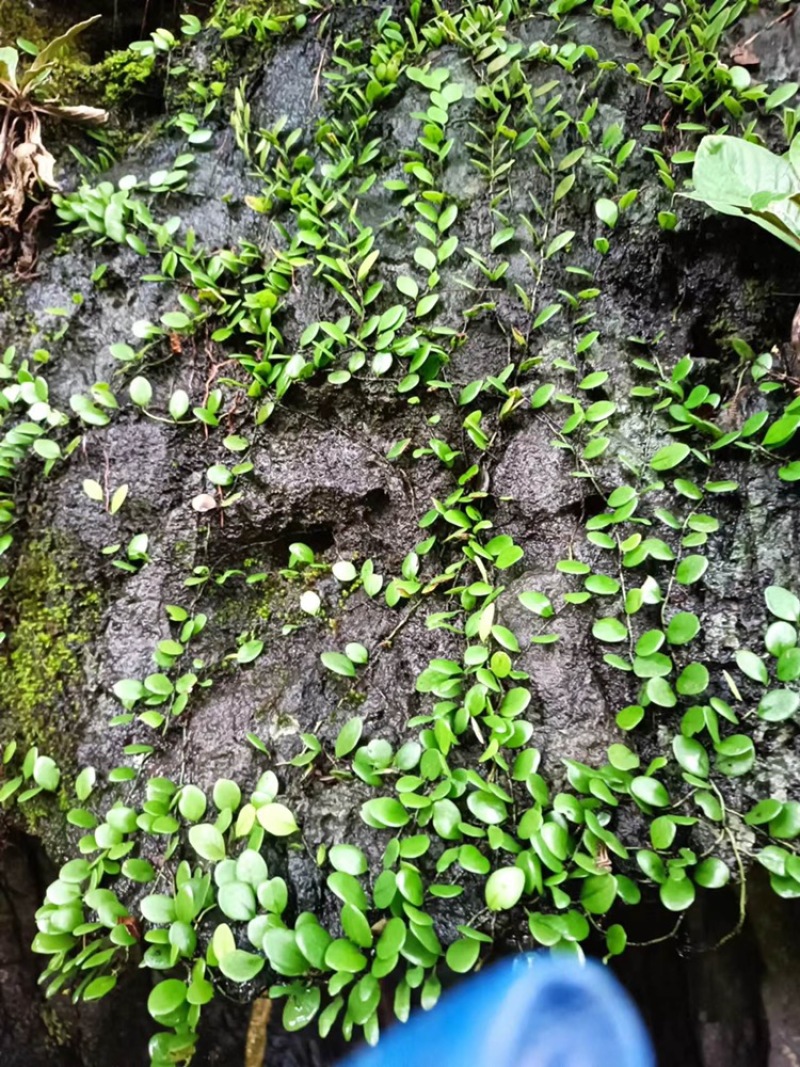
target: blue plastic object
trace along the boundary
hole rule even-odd
[[[406,1025],[395,1025],[383,1035],[377,1048],[358,1052],[346,1061],[346,1067],[655,1067],[655,1061],[646,1030],[630,998],[606,967],[592,961],[581,962],[535,953],[504,960],[448,992],[430,1013],[416,1012]]]

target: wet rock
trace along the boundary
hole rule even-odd
[[[542,752],[548,776],[563,777],[562,758],[591,763],[604,762],[606,746],[618,740],[612,709],[591,651],[591,617],[568,611],[543,620],[529,611],[518,601],[518,594],[532,590],[548,596],[553,604],[557,604],[561,593],[568,590],[568,582],[548,571],[529,571],[509,584],[500,602],[501,621],[519,637],[523,652],[516,662],[529,673],[533,701],[535,730],[532,741]],[[555,634],[559,641],[547,646],[530,645],[530,637],[541,633]]]
[[[0,306],[2,344],[53,351],[45,370],[52,403],[68,412],[71,396],[108,381],[125,407],[102,431],[75,425],[76,448],[44,481],[33,463],[20,472],[26,539],[67,544],[81,581],[97,592],[96,626],[86,639],[74,639],[70,747],[103,774],[124,762],[129,744],[153,744],[145,770],[209,788],[222,776],[250,786],[272,766],[303,831],[303,845],[281,852],[274,862],[290,882],[295,910],[312,910],[336,930],[340,907],[315,859],[316,846],[348,841],[361,847],[376,872],[390,834],[365,827],[359,806],[375,792],[356,779],[333,775],[329,757],[341,727],[355,714],[364,719],[364,739],[382,737],[396,747],[409,738],[408,719],[430,713],[433,701],[414,686],[430,659],[461,656],[461,636],[425,625],[426,614],[454,606],[442,589],[392,609],[325,574],[283,575],[292,543],[305,542],[322,562],[371,559],[388,582],[425,535],[418,525],[434,499],[445,500],[471,455],[458,395],[470,382],[489,382],[525,352],[531,359],[507,381],[529,394],[552,357],[585,370],[574,350],[592,320],[556,335],[534,331],[514,286],[543,305],[564,298],[553,279],[538,276],[521,235],[550,183],[524,156],[517,161],[504,211],[518,232],[501,247],[491,247],[497,203],[473,160],[488,122],[474,100],[480,84],[472,64],[447,44],[433,57],[465,91],[452,110],[454,145],[439,177],[458,206],[458,251],[443,265],[438,323],[456,334],[439,380],[412,399],[357,372],[343,389],[326,382],[324,372],[288,393],[258,427],[232,402],[218,431],[175,425],[165,412],[173,389],[185,388],[195,406],[235,368],[205,326],[192,336],[160,339],[136,365],[155,385],[149,417],[125,405],[125,368],[109,354],[109,344],[132,342],[132,324],[175,310],[184,287],[138,282],[145,263],[132,249],[67,240],[43,254],[39,277]],[[725,345],[732,330],[765,347],[785,339],[796,297],[784,292],[794,263],[764,235],[687,205],[680,230],[655,234],[651,218],[668,204],[645,155],[631,165],[641,193],[620,225],[622,236],[595,266],[600,296],[587,306],[603,326],[590,365],[613,373],[620,396],[604,476],[620,485],[653,454],[658,430],[627,394],[641,380],[632,360],[655,352],[667,367],[690,351],[706,381],[730,399],[738,372]],[[564,780],[563,759],[602,764],[609,745],[622,739],[613,716],[631,697],[627,680],[604,663],[591,634],[593,614],[560,600],[582,582],[553,571],[558,560],[572,558],[584,521],[601,508],[601,491],[568,448],[552,447],[560,418],[530,420],[526,407],[492,426],[480,484],[495,531],[513,534],[525,556],[505,573],[497,618],[520,637],[518,667],[530,677],[532,738],[554,789]],[[697,907],[687,924],[693,937],[655,945],[619,965],[645,1011],[666,1067],[777,1067],[799,1058],[791,907],[755,886],[744,937],[719,944],[738,921],[738,899]],[[11,838],[0,876],[0,968],[9,992],[0,1004],[0,1056],[13,1067],[100,1067],[145,1061],[149,972],[134,970],[114,997],[69,1015],[38,1000],[30,944],[33,910],[53,872],[41,852]],[[708,509],[726,517],[703,590],[678,590],[675,604],[703,612],[704,657],[715,664],[715,685],[743,642],[760,639],[762,585],[795,582],[797,495],[742,454],[729,462],[741,490]],[[284,241],[272,218],[247,205],[264,188],[227,127],[227,96],[209,145],[197,148],[189,190],[153,204],[159,218],[175,213],[209,250],[250,242],[265,264]],[[248,70],[254,136],[284,119],[315,152],[315,122],[330,101],[320,77],[328,62],[329,37],[272,40],[264,50],[238,37],[225,57],[237,75]],[[190,648],[208,685],[163,737],[135,722],[111,730],[115,682],[152,673],[157,643],[174,635],[167,604],[207,613],[208,625]],[[401,209],[402,195],[376,182],[359,193],[359,219],[376,233],[387,300],[401,276],[421,277],[414,255],[419,235]],[[403,177],[429,96],[406,80],[377,109],[381,177]],[[786,728],[751,782],[731,785],[728,800],[741,811],[758,795],[790,796],[800,777],[798,739]],[[203,1024],[198,1066],[241,1062],[249,1006],[218,998]],[[347,312],[309,269],[294,279],[278,324],[290,355],[307,323]],[[643,125],[662,117],[618,70],[599,84],[601,124],[639,138]],[[233,506],[197,513],[190,502],[202,492],[223,503],[207,474],[211,465],[235,462],[221,438],[246,433],[253,470],[237,482]],[[111,171],[110,180],[167,169],[185,145],[175,130],[157,128]],[[273,1023],[267,1062],[284,1066],[329,1063],[339,1046],[283,1032]],[[483,908],[482,880],[466,877],[464,896],[430,908],[444,943]],[[575,11],[575,35],[625,63],[642,57],[610,25]],[[587,166],[578,191],[578,238],[590,243],[602,232],[593,208],[604,178]],[[763,27],[764,45],[781,35],[780,49],[763,60],[774,78],[795,77],[794,23]],[[371,656],[352,682],[322,669],[319,654],[363,640]],[[334,7],[330,32],[368,32],[381,4]],[[102,549],[119,542],[118,563],[131,537],[146,532],[149,558],[131,572],[116,569]],[[128,500],[116,516],[82,490],[87,477],[109,490],[128,484]],[[664,909],[655,907],[629,922],[637,941],[666,936]],[[140,35],[143,7],[156,19],[173,6],[129,4],[118,33]],[[324,752],[305,773],[288,766],[312,731]],[[519,593],[543,591],[558,609],[544,620],[521,606]],[[500,920],[497,951],[529,947],[528,933]],[[265,642],[262,656],[245,667],[235,662],[236,647],[253,637]],[[641,755],[649,759],[669,732],[657,722],[642,732]],[[429,453],[431,439],[449,440],[458,452],[451,470]],[[49,856],[59,863],[74,843],[60,830],[45,837]],[[583,83],[563,76],[563,108],[585,104]],[[438,548],[419,563],[427,581],[452,560]],[[219,56],[199,45],[196,72],[211,79]],[[490,280],[465,249],[472,248],[493,268],[507,258],[508,272]],[[309,618],[298,605],[308,588],[321,598],[321,615]],[[520,41],[538,40],[541,19],[520,26]],[[406,436],[409,448],[397,462],[385,457]],[[69,701],[56,691],[51,714],[62,715]],[[530,75],[539,87],[553,74],[543,65]],[[530,643],[543,632],[558,636],[555,645]],[[97,265],[108,266],[101,285],[89,281]],[[264,742],[266,757],[245,739],[250,733]],[[14,556],[17,582],[26,560]]]

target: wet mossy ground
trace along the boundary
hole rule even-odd
[[[7,645],[0,652],[0,672],[3,678],[3,714],[0,720],[0,736],[5,742],[15,737],[20,745],[37,746],[41,751],[58,752],[63,769],[68,772],[73,767],[78,740],[78,726],[82,713],[79,694],[86,687],[83,654],[96,634],[102,608],[102,595],[81,577],[75,554],[57,537],[45,537],[26,546],[8,586],[9,600],[14,616]]]

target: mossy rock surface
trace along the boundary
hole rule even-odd
[[[0,886],[22,885],[31,905],[4,916],[26,946],[33,937],[31,914],[58,865],[75,854],[82,831],[66,821],[78,770],[94,766],[100,782],[88,805],[102,812],[122,797],[140,806],[148,777],[212,790],[217,779],[233,779],[247,792],[273,767],[303,838],[273,846],[295,913],[311,911],[338,937],[343,912],[319,846],[350,842],[364,851],[373,889],[392,833],[366,825],[360,806],[375,795],[395,795],[399,768],[366,782],[335,749],[344,724],[362,718],[362,741],[439,750],[450,770],[475,772],[515,797],[505,830],[559,793],[589,799],[625,855],[565,818],[556,821],[586,853],[560,883],[554,857],[539,843],[555,889],[567,885],[567,903],[530,886],[520,907],[488,916],[482,875],[436,864],[453,843],[477,842],[496,867],[532,850],[531,839],[493,838],[456,793],[468,831],[440,839],[423,813],[438,772],[421,773],[415,831],[431,834],[430,852],[413,860],[429,885],[463,884],[461,896],[427,895],[425,903],[444,947],[473,922],[495,938],[485,957],[536,947],[526,912],[580,910],[582,876],[630,878],[643,888],[644,904],[591,917],[587,951],[602,956],[609,922],[625,924],[631,942],[655,943],[615,962],[646,1015],[665,1066],[774,1067],[768,1043],[800,1056],[785,988],[800,983],[791,955],[795,905],[772,894],[754,857],[768,839],[742,817],[767,796],[789,803],[800,795],[800,735],[793,721],[767,725],[756,713],[762,690],[736,666],[740,648],[763,652],[766,585],[800,590],[794,562],[800,555],[797,493],[764,450],[709,446],[762,409],[774,420],[792,392],[761,393],[736,351],[774,352],[774,383],[783,391],[798,258],[763,232],[674,197],[653,159],[658,152],[677,187],[684,172],[670,154],[696,146],[700,134],[658,86],[640,84],[625,65],[646,63],[641,42],[583,3],[562,24],[530,5],[448,3],[415,57],[412,4],[340,3],[306,18],[296,3],[219,4],[213,23],[169,52],[104,51],[95,38],[62,65],[55,86],[63,98],[112,108],[104,157],[92,140],[66,126],[52,135],[67,205],[78,189],[138,177],[133,197],[155,222],[125,214],[122,240],[101,210],[90,234],[65,226],[44,243],[35,280],[0,287],[0,341],[47,382],[47,402],[69,418],[52,432],[64,455],[50,468],[34,453],[15,468],[13,544],[3,557],[0,739],[56,757],[64,775],[58,792],[3,811],[10,853]],[[2,1064],[96,1067],[146,1063],[148,971],[128,968],[112,996],[74,1010],[37,1000],[34,956],[17,965],[12,988],[35,1009],[0,1016]],[[658,853],[677,862],[683,850],[720,856],[734,874],[729,889],[702,890],[679,928],[637,863],[658,808],[600,784],[582,789],[578,765],[609,770],[608,748],[669,789],[669,814],[693,816]],[[696,613],[703,627],[689,650],[675,645],[672,683],[692,660],[708,667],[708,693],[645,708],[641,727],[621,729],[616,714],[641,700],[641,681],[612,663],[618,649],[632,660],[640,629],[661,627],[658,602],[626,615],[624,594],[651,575],[675,611]],[[538,754],[527,784],[485,753],[498,708],[484,708],[458,733],[446,686],[420,684],[432,661],[461,663],[466,645],[487,643],[503,690],[519,684],[531,698],[517,714]],[[708,735],[696,730],[712,759],[709,791],[687,780],[671,749],[685,715],[712,697],[731,703],[758,756],[748,774],[723,774]],[[642,510],[609,530],[665,539],[679,553],[703,552],[709,562],[701,581],[682,584],[661,555],[630,568],[585,535],[615,489],[635,483]],[[227,983],[204,1016],[195,1065],[243,1061],[249,1003],[280,977],[267,969],[255,983]],[[786,22],[765,9],[732,26],[722,53],[757,31],[769,88],[800,78]],[[656,362],[665,382],[689,353],[693,386],[717,397],[692,409],[720,430],[715,439],[695,423],[672,434],[668,383],[660,411],[643,391],[660,378],[635,361]],[[122,706],[114,686],[158,675],[195,676],[185,710],[156,728],[140,714],[170,705]],[[275,1007],[267,1064],[333,1063],[342,1041],[282,1032]],[[54,25],[0,0],[0,24],[9,38],[48,39]],[[357,326],[400,306],[411,346],[382,367],[392,323]],[[321,654],[364,644],[370,661],[347,675],[324,669]],[[174,664],[158,646],[183,638],[179,611],[206,620]],[[648,466],[660,447],[687,440],[695,450],[675,471]],[[613,647],[592,636],[597,617],[611,615],[634,634]],[[325,184],[350,136],[353,147],[322,211],[306,183]],[[418,70],[428,63],[460,89],[444,107]],[[540,42],[594,47],[590,58],[527,56]],[[583,603],[584,563],[621,587]],[[353,239],[369,228],[379,254],[360,277]],[[685,543],[693,508],[718,525],[705,541]],[[444,112],[452,147],[437,161],[431,128]],[[497,534],[521,550],[502,567],[486,546]],[[471,9],[485,45],[447,28]],[[778,117],[758,112],[757,131],[781,149]],[[566,430],[569,413],[607,401],[615,407]],[[533,614],[518,597],[534,590],[550,599],[554,614]],[[80,421],[77,398],[92,397],[108,425]],[[610,227],[599,202],[635,191]],[[439,364],[410,368],[422,343],[445,353]],[[153,398],[135,404],[128,389],[135,375],[147,378]],[[694,799],[700,790],[728,808],[724,824]],[[305,362],[284,390],[277,373],[299,352]],[[136,915],[144,887],[114,880]],[[187,269],[192,241],[205,257],[201,280]],[[752,904],[739,896],[740,861],[752,884]],[[339,580],[331,566],[352,560],[357,579]],[[338,257],[351,260],[346,284],[333,285]],[[705,491],[710,478],[737,483],[729,493]],[[486,595],[492,612],[462,628]],[[368,560],[384,583],[367,596]],[[121,768],[135,768],[131,783],[108,781]],[[680,512],[677,533],[655,510]],[[186,391],[188,407],[172,415],[176,390]],[[540,406],[530,401],[551,382],[554,396]],[[215,924],[205,917],[198,933],[205,946]],[[659,225],[659,213],[674,211],[678,228]],[[312,735],[322,755],[302,764]],[[397,603],[385,602],[390,581],[401,583]],[[314,564],[291,563],[301,543]],[[162,861],[150,838],[140,854]],[[585,449],[607,437],[597,461]],[[384,287],[362,308],[369,283]],[[722,107],[702,121],[721,124]]]

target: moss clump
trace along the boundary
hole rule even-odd
[[[52,85],[55,93],[61,102],[87,104],[104,107],[113,113],[114,109],[147,92],[149,82],[154,82],[155,56],[144,57],[130,50],[112,51],[97,63],[91,64],[78,57],[61,63],[53,76]]]
[[[294,16],[303,12],[303,6],[296,0],[220,0],[216,7],[210,24],[232,36],[231,30],[245,31],[253,18],[280,17]]]
[[[266,622],[274,618],[283,618],[282,612],[288,610],[289,591],[282,580],[273,574],[267,574],[263,580],[250,583],[243,591],[240,584],[240,576],[231,574],[230,581],[235,582],[232,596],[229,589],[225,590],[226,595],[215,611],[214,616],[215,623],[230,629],[249,630],[259,621]],[[242,568],[246,571],[257,565],[257,561],[248,559],[244,561]]]
[[[106,56],[103,61],[91,67],[89,73],[103,88],[103,105],[110,109],[129,100],[142,92],[153,75],[155,64],[155,56],[142,56],[135,52],[127,50],[113,52]]]
[[[20,299],[19,285],[9,273],[0,277],[0,313],[3,317],[4,333],[10,338],[29,337],[37,332],[36,316],[26,309],[24,301]]]
[[[27,546],[7,588],[9,601],[14,607],[9,639],[0,666],[3,679],[5,714],[0,725],[0,732],[5,740],[16,739],[20,747],[36,745],[44,752],[56,756],[62,769],[69,770],[77,740],[76,724],[81,711],[77,698],[70,690],[82,677],[81,649],[91,641],[97,628],[101,605],[100,594],[78,578],[69,580],[79,567],[74,560],[65,565],[66,552],[51,536]]]
[[[73,1041],[75,1036],[63,1017],[52,1004],[44,1004],[40,1010],[40,1014],[47,1031],[50,1042],[53,1048],[61,1048],[68,1047]]]

